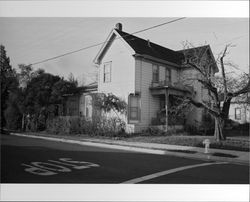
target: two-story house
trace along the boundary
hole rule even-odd
[[[98,93],[112,93],[126,101],[128,104],[127,116],[123,118],[127,124],[127,132],[138,132],[153,125],[158,125],[165,130],[171,129],[171,125],[176,125],[180,128],[185,124],[198,124],[202,122],[202,110],[194,108],[187,116],[187,118],[177,123],[170,123],[170,118],[168,114],[168,109],[174,102],[176,96],[194,96],[199,100],[208,98],[207,94],[200,83],[194,80],[191,82],[187,79],[199,74],[195,69],[183,67],[184,61],[190,58],[188,56],[196,50],[200,50],[197,60],[204,57],[209,57],[214,60],[210,46],[204,46],[192,49],[176,51],[163,47],[152,42],[127,33],[122,30],[122,24],[118,23],[114,29],[110,32],[106,41],[101,48],[93,62],[98,65]],[[216,64],[208,70],[212,75],[219,70]],[[164,115],[162,120],[162,111]]]

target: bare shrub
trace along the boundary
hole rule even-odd
[[[92,118],[92,120],[85,119],[84,117],[57,117],[47,122],[47,132],[54,134],[87,134],[93,136],[111,136],[111,137],[125,134],[125,122],[121,119],[117,117],[113,117],[109,118],[100,116],[97,116]]]

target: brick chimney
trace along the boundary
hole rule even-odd
[[[122,31],[122,24],[121,23],[117,23],[115,26],[116,29],[120,31]]]

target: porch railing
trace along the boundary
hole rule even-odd
[[[169,86],[184,90],[189,90],[187,91],[193,92],[194,90],[194,88],[193,87],[188,85],[184,85],[183,83],[179,82],[173,82],[166,80],[161,80],[163,81],[159,81],[157,82],[153,81],[151,82],[151,86],[150,86],[151,88],[160,87]]]
[[[172,81],[163,80],[156,82],[157,81],[152,81],[151,83],[151,87],[159,87],[168,86],[172,85],[171,82]]]

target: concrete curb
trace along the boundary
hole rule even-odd
[[[117,142],[104,140],[90,139],[73,140],[71,139],[53,137],[29,135],[18,133],[11,133],[11,135],[26,137],[41,139],[60,142],[75,144],[86,146],[90,146],[106,148],[123,150],[133,152],[149,153],[150,154],[164,155],[179,156],[177,157],[196,159],[207,161],[224,161],[232,163],[240,164],[249,165],[249,152],[245,152],[226,150],[214,149],[210,149],[210,154],[205,154],[203,148],[192,147],[188,146],[172,145],[166,145],[154,143],[134,143],[122,141]],[[238,156],[237,158],[221,157],[211,155],[216,152],[221,153],[225,153],[234,154]],[[194,151],[197,153],[186,153],[176,152],[176,150]]]
[[[101,143],[86,141],[71,140],[69,139],[61,138],[47,137],[43,136],[27,135],[22,134],[18,133],[11,133],[11,135],[26,137],[41,139],[49,140],[54,141],[68,143],[77,144],[87,146],[101,147],[104,148],[117,149],[129,151],[133,151],[145,153],[158,154],[165,154],[165,151],[153,149],[141,148],[128,146],[118,145],[113,144]]]

